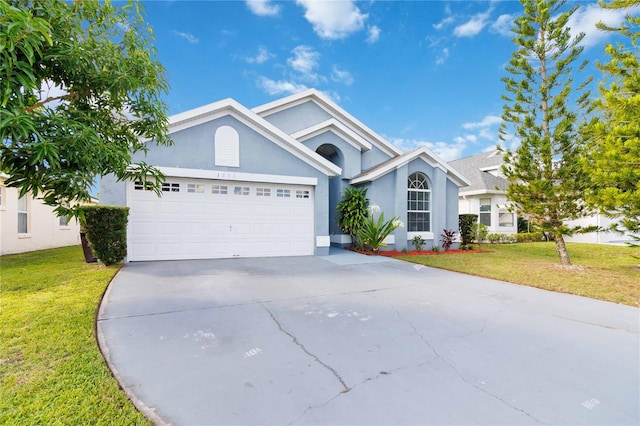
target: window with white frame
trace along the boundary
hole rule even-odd
[[[162,185],[162,191],[165,192],[179,192],[180,190],[180,185],[179,183],[165,182]]]
[[[59,217],[59,226],[64,228],[68,227],[68,216],[64,215],[60,216]]]
[[[491,226],[491,209],[492,211],[491,202],[491,198],[480,198],[479,222],[487,226]]]
[[[503,207],[498,209],[498,216],[499,220],[498,223],[500,227],[513,227],[514,225],[514,216],[513,212],[511,212],[506,208]]]
[[[296,190],[296,198],[307,198],[307,200],[310,196],[309,190]]]
[[[278,188],[276,193],[278,198],[290,198],[291,196],[291,191],[288,189]]]
[[[271,188],[256,188],[256,196],[266,197],[270,197],[271,195]]]
[[[430,198],[431,192],[426,175],[417,172],[410,175],[408,179],[407,208],[407,232],[431,232],[431,213]]]
[[[204,194],[205,190],[205,185],[201,183],[190,183],[188,184],[187,185],[187,192],[190,193],[195,193]]]
[[[17,211],[18,219],[17,230],[18,234],[27,234],[29,230],[28,223],[28,202],[26,194],[25,196],[19,198],[17,204]]]
[[[153,190],[151,182],[147,182],[137,181],[134,184],[134,190]]]
[[[250,187],[236,186],[234,188],[234,195],[246,196],[250,195]]]
[[[228,185],[223,185],[215,184],[211,186],[211,193],[217,195],[227,195],[228,193]]]

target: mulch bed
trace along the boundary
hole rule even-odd
[[[360,250],[354,249],[350,247],[347,247],[348,250],[354,251],[362,254],[371,255],[377,255],[393,257],[408,256],[416,256],[439,255],[454,255],[458,254],[481,253],[487,253],[491,251],[489,250],[475,249],[471,250],[451,249],[447,251],[439,251],[437,252],[429,250],[417,251],[416,250],[404,252],[393,250],[387,250],[376,253]]]

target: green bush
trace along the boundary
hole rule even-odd
[[[488,232],[488,227],[481,223],[477,222],[473,224],[472,229],[472,235],[473,235],[476,242],[481,243],[487,240]]]
[[[348,233],[352,238],[352,245],[357,248],[362,248],[362,241],[359,240],[357,233],[362,227],[368,216],[368,209],[369,201],[366,196],[367,188],[356,188],[350,187],[345,189],[342,199],[337,203],[338,223],[343,232]]]
[[[459,214],[459,230],[461,238],[461,245],[464,246],[471,244],[474,238],[473,226],[478,220],[478,214]]]
[[[528,233],[524,232],[526,233],[520,233],[516,234],[516,238],[517,242],[539,242],[544,240],[544,236],[542,232],[534,232]]]
[[[81,215],[82,225],[86,233],[87,238],[95,256],[106,265],[111,265],[119,263],[127,254],[126,231],[129,211],[128,207],[94,205],[96,206],[83,206]]]

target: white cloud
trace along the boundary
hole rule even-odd
[[[279,13],[281,8],[280,5],[273,4],[270,0],[246,0],[246,3],[249,9],[255,14],[259,16],[277,16]]]
[[[471,122],[465,123],[461,126],[465,129],[469,129],[486,128],[496,125],[500,124],[502,121],[501,117],[492,115],[487,115],[479,122]]]
[[[193,35],[192,34],[178,31],[174,31],[174,34],[178,35],[178,36],[183,38],[189,42],[191,44],[197,44],[199,41],[199,39]]]
[[[604,9],[596,4],[592,4],[579,8],[569,19],[567,25],[571,30],[572,35],[575,36],[582,32],[586,33],[582,43],[587,48],[598,44],[611,35],[611,33],[597,29],[596,24],[601,21],[607,25],[613,27],[617,27],[624,19],[627,14],[637,16],[640,12],[640,6],[636,6],[628,9]]]
[[[245,60],[248,63],[255,63],[260,64],[264,63],[270,59],[271,58],[275,56],[268,51],[268,49],[261,45],[258,49],[258,53],[254,56],[250,57],[246,57]]]
[[[57,85],[53,82],[49,80],[43,80],[41,83],[41,87],[38,96],[41,101],[45,101],[48,99],[52,99],[45,103],[46,108],[53,109],[55,110],[57,107],[63,103],[69,103],[65,100],[59,99],[68,94],[68,91],[65,87]]]
[[[293,56],[287,59],[288,65],[295,71],[301,74],[302,77],[310,81],[318,81],[318,75],[314,72],[318,66],[318,61],[321,55],[311,47],[304,45],[299,45],[292,50]]]
[[[375,25],[368,28],[368,36],[366,40],[367,43],[372,44],[377,42],[378,41],[380,36],[381,30],[378,26]]]
[[[392,138],[388,140],[397,147],[404,151],[409,151],[423,146],[428,148],[446,161],[450,161],[459,158],[466,147],[466,142],[451,144],[443,142],[430,142],[425,140],[415,139]]]
[[[337,104],[340,104],[341,100],[342,100],[340,95],[337,92],[333,91],[320,91],[331,100]]]
[[[515,15],[507,14],[501,14],[496,20],[490,27],[492,31],[501,35],[506,36],[512,36],[513,34],[511,31],[515,17]]]
[[[477,14],[472,17],[465,23],[455,27],[454,31],[454,35],[458,37],[472,37],[476,35],[481,32],[484,27],[488,24],[488,20],[492,11],[491,7],[490,9],[485,12]]]
[[[354,79],[350,72],[346,70],[341,70],[334,64],[332,68],[331,79],[334,81],[343,83],[349,86],[349,85],[353,84]]]
[[[456,20],[453,16],[448,16],[444,18],[438,23],[433,25],[433,29],[440,30],[447,26],[451,24]]]
[[[498,138],[496,126],[500,125],[502,121],[501,117],[493,115],[486,115],[481,121],[464,123],[462,127],[467,130],[477,130],[477,135],[468,134],[464,136],[465,139],[472,142],[476,142],[478,137],[495,142]],[[475,137],[475,140],[470,139]]]
[[[289,81],[281,81],[283,80],[276,81],[269,79],[265,77],[260,77],[258,80],[258,86],[268,93],[270,95],[292,94],[300,92],[308,89],[308,87],[303,84],[298,83]]]
[[[344,1],[327,1],[305,0],[296,0],[296,3],[302,6],[305,10],[305,17],[312,25],[314,30],[321,38],[328,39],[342,39],[355,32],[359,31],[364,28],[364,23],[368,16],[362,13],[352,0]]]
[[[438,65],[442,65],[448,58],[450,53],[448,48],[444,47],[441,52],[437,55],[435,63]]]

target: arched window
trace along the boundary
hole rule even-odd
[[[431,191],[429,187],[428,180],[424,174],[416,172],[410,175],[408,179],[408,193],[407,197],[408,201],[407,210],[407,232],[431,232],[431,212],[430,199]]]

